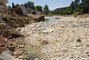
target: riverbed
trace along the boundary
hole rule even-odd
[[[41,49],[41,55],[39,60],[89,60],[89,17],[85,18],[80,18],[70,17],[72,16],[68,17],[67,16],[65,17],[60,17],[60,19],[51,18],[51,21],[44,21],[32,23],[28,25],[27,25],[24,27],[16,29],[19,30],[23,35],[24,33],[25,39],[25,41],[29,44],[27,45],[31,45],[40,49]],[[49,18],[48,20],[50,20]]]

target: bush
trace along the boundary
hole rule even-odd
[[[77,17],[79,15],[77,14],[78,12],[82,13],[82,10],[80,8],[76,8],[74,11],[74,17]]]
[[[74,12],[74,17],[77,17],[78,16],[76,12]]]
[[[54,15],[50,12],[49,11],[48,16],[52,16]]]

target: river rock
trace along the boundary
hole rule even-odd
[[[89,22],[89,17],[84,19],[80,18],[68,17],[64,16],[66,17],[59,17],[62,19],[59,19],[53,22],[41,22],[33,23],[28,25],[23,28],[19,28],[21,29],[25,32],[22,33],[26,36],[25,40],[28,44],[36,47],[40,47],[41,49],[41,60],[79,60],[83,59],[85,60],[89,60],[88,55],[89,45],[88,47],[89,43],[88,44],[89,40],[89,28],[85,27],[87,24],[88,26],[87,22]],[[42,24],[43,24],[47,27],[44,29],[40,29]],[[41,31],[39,32],[33,32],[37,30],[37,31]]]
[[[5,60],[20,60],[13,57],[13,56],[6,51],[3,51],[2,56],[1,54],[0,59]]]

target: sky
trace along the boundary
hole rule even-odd
[[[73,0],[8,0],[10,1],[6,4],[11,6],[13,1],[15,4],[24,4],[24,3],[29,1],[34,2],[35,7],[37,5],[41,5],[43,7],[47,4],[48,5],[50,10],[53,10],[57,8],[65,7],[70,5],[72,1],[75,1]]]

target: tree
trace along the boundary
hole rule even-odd
[[[15,8],[15,6],[13,2],[12,4],[12,8]]]
[[[47,15],[49,11],[49,9],[48,5],[45,5],[44,9],[44,13]]]
[[[77,8],[73,11],[76,13],[77,12],[81,12],[82,14],[82,10],[79,8]]]
[[[23,5],[27,8],[28,7],[32,9],[35,9],[34,3],[30,1],[29,1]]]
[[[80,6],[82,9],[83,13],[89,13],[89,6],[88,8],[89,4],[89,0],[82,0],[82,4]]]
[[[40,6],[36,6],[37,11],[43,12],[42,11],[42,7]]]
[[[81,0],[81,3],[80,0],[76,0],[72,1],[72,2],[70,6],[65,8],[66,7],[60,8],[58,8],[53,11],[54,14],[71,14],[75,13],[76,15],[76,12],[80,12],[84,14],[89,13],[89,0]]]
[[[11,8],[11,6],[8,6],[8,8]]]
[[[81,0],[75,0],[74,3],[75,8],[79,5],[80,1]]]
[[[80,0],[75,0],[75,4],[78,5],[80,2]]]
[[[27,9],[27,3],[26,3],[24,5]]]
[[[82,3],[88,3],[89,1],[89,0],[82,0]]]
[[[14,8],[18,8],[16,7],[21,5],[18,4],[17,3],[14,7]]]
[[[70,6],[70,9],[73,14],[74,8],[75,10],[74,2],[72,2]]]

